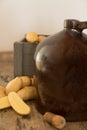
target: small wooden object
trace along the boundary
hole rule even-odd
[[[55,113],[47,112],[46,112],[43,117],[44,120],[51,124],[56,128],[61,129],[66,125],[66,121],[65,118],[59,115],[53,114]]]

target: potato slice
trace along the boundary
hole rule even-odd
[[[12,108],[19,114],[21,115],[25,115],[30,114],[31,110],[30,108],[21,98],[16,92],[11,92],[8,94],[8,98]]]

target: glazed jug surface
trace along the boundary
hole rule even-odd
[[[50,111],[64,116],[68,121],[76,121],[87,120],[87,35],[83,33],[83,29],[87,28],[87,22],[81,22],[77,20],[71,19],[69,19],[64,21],[64,28],[62,31],[50,36],[43,41],[37,46],[34,58],[35,58],[36,74],[36,75],[38,82],[37,90],[38,94],[37,104],[37,108],[41,113],[45,113],[46,111]]]

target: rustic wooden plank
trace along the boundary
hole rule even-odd
[[[24,116],[19,115],[11,108],[5,109],[0,111],[0,130],[44,130],[48,129],[53,130],[57,130],[48,124],[44,122],[43,123],[42,115],[40,113],[39,114],[35,108],[35,104],[33,103],[28,103],[30,102],[26,103],[29,104],[30,108],[31,106],[32,111],[30,115]]]
[[[3,62],[13,62],[13,53],[14,52],[10,51],[3,52],[5,51],[1,52],[0,53],[0,63]]]

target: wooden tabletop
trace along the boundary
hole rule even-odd
[[[0,130],[58,130],[46,122],[43,121],[42,114],[40,114],[37,110],[35,106],[35,101],[27,101],[26,103],[30,106],[32,111],[31,111],[30,115],[24,116],[22,116],[16,113],[11,107],[3,110],[0,110]],[[13,72],[14,68],[13,61],[13,54],[11,53],[5,52],[7,53],[0,53],[0,85],[5,86],[6,86],[6,85],[13,77]],[[62,129],[65,130],[87,130],[87,121],[83,121],[85,122],[67,122],[66,126]]]

